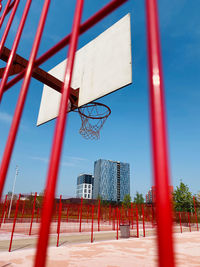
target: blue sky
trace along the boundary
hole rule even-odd
[[[131,171],[131,197],[138,191],[145,194],[151,185],[152,181],[151,156],[151,147],[150,136],[147,70],[146,31],[144,1],[136,1],[130,0],[79,38],[79,49],[129,12],[131,13],[132,38],[133,84],[127,87],[101,99],[101,102],[110,106],[112,113],[101,131],[101,139],[97,141],[89,141],[82,138],[78,133],[81,121],[77,113],[69,113],[57,190],[57,194],[62,194],[66,196],[75,196],[76,177],[81,173],[93,173],[94,161],[100,158],[121,161],[130,163]],[[199,17],[200,1],[175,0],[171,2],[164,0],[159,0],[159,8],[164,75],[167,113],[171,174],[171,178],[174,186],[178,185],[181,179],[188,185],[193,193],[200,191],[200,158],[199,154],[200,148],[200,125],[199,121],[200,113],[200,93],[199,89],[200,79],[199,73],[200,67],[200,24]],[[42,84],[32,79],[16,143],[5,186],[4,193],[12,189],[15,170],[15,166],[19,165],[19,174],[17,179],[16,188],[16,193],[41,192],[44,188],[55,122],[51,122],[40,127],[36,127],[36,123],[42,91]],[[75,1],[52,1],[39,52],[39,56],[55,44],[62,38],[71,31]],[[21,85],[21,82],[4,94],[3,100],[0,106],[0,158],[2,156],[16,102]],[[17,52],[28,59],[41,10],[41,1],[35,0],[32,6],[23,34],[23,38]],[[82,22],[106,4],[108,0],[95,1],[91,0],[85,0]],[[67,47],[41,66],[47,71],[66,58]],[[22,13],[23,3],[21,3],[7,41],[6,46],[10,48]],[[6,66],[2,62],[0,66]]]

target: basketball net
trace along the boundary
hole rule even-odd
[[[85,139],[98,140],[100,137],[100,131],[108,117],[111,113],[111,111],[109,107],[101,103],[93,102],[92,102],[77,109],[81,118],[82,124],[80,129],[79,132]]]

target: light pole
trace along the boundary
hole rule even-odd
[[[14,193],[16,181],[17,176],[19,172],[19,169],[17,165],[16,168],[14,180],[13,186],[11,199],[9,208],[8,217],[9,220],[10,216],[10,215],[12,204]]]

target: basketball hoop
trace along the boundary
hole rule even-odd
[[[110,108],[104,104],[95,102],[92,102],[88,104],[78,108],[78,111],[80,115],[82,123],[79,133],[86,139],[97,140],[100,138],[100,131],[111,112]]]

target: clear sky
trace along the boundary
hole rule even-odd
[[[79,38],[79,49],[129,12],[131,13],[132,39],[133,84],[127,87],[101,99],[101,102],[110,106],[112,113],[101,131],[101,139],[97,141],[84,140],[78,133],[81,121],[77,113],[69,113],[57,190],[57,194],[62,194],[66,196],[74,196],[75,194],[77,176],[81,173],[93,173],[94,161],[100,158],[120,161],[130,163],[131,171],[131,197],[138,191],[145,195],[152,183],[151,152],[148,93],[145,9],[143,0],[137,1],[130,0]],[[174,186],[178,186],[180,179],[188,185],[193,193],[200,191],[200,125],[199,121],[200,113],[200,92],[199,88],[200,80],[200,22],[199,17],[200,1],[175,0],[170,2],[166,0],[159,0],[159,8],[164,75],[167,111],[171,173],[171,178]],[[5,186],[4,194],[12,189],[16,165],[19,165],[19,173],[16,184],[16,193],[41,192],[44,188],[55,122],[55,120],[40,127],[36,127],[37,116],[39,108],[43,85],[39,82],[32,79],[16,143]],[[39,56],[46,51],[71,31],[74,7],[75,1],[52,1],[39,52]],[[21,84],[21,82],[5,93],[0,108],[0,158],[2,156]],[[34,0],[21,42],[17,52],[26,58],[29,56],[43,2],[39,0]],[[106,0],[97,1],[86,0],[82,21],[84,21],[102,7],[110,1]],[[66,58],[67,47],[41,66],[47,71]],[[21,1],[15,20],[7,41],[6,46],[10,49],[22,13],[23,1]],[[2,62],[0,66],[6,66]]]

